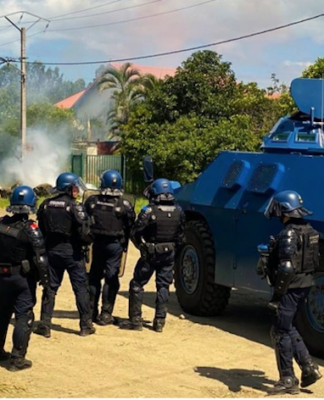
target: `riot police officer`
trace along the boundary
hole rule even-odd
[[[306,387],[314,383],[322,377],[316,364],[314,364],[301,336],[294,325],[294,318],[300,305],[304,302],[307,297],[311,287],[314,283],[313,274],[319,262],[319,234],[303,217],[313,214],[303,207],[303,200],[297,192],[290,190],[286,190],[275,195],[270,201],[264,213],[267,218],[278,217],[285,226],[276,238],[272,238],[272,248],[269,259],[269,275],[273,290],[273,297],[268,307],[273,311],[273,324],[271,330],[271,338],[274,346],[280,379],[269,392],[273,394],[282,394],[286,393],[295,394],[299,392],[299,381],[296,377],[293,368],[293,360],[294,356],[302,371],[301,380],[301,387]]]
[[[184,237],[184,214],[180,206],[176,204],[171,183],[166,179],[161,178],[154,181],[151,186],[147,189],[146,193],[150,201],[148,205],[143,207],[136,221],[131,234],[131,238],[134,244],[141,252],[141,256],[136,265],[133,277],[130,283],[129,290],[129,320],[120,326],[123,329],[142,330],[142,314],[141,310],[144,291],[144,287],[156,271],[156,290],[157,290],[155,315],[153,323],[153,329],[157,332],[162,332],[164,326],[167,313],[167,307],[169,296],[169,288],[173,280],[173,270],[175,254],[183,243]]]
[[[42,295],[41,320],[35,332],[48,338],[50,337],[51,323],[54,307],[56,294],[62,282],[65,270],[68,272],[71,283],[76,299],[77,308],[80,316],[80,336],[87,336],[95,332],[91,319],[90,299],[88,282],[85,265],[83,246],[90,244],[93,240],[90,229],[90,219],[85,210],[83,205],[76,202],[82,182],[76,174],[66,172],[58,175],[54,192],[59,192],[56,196],[45,200],[41,205],[37,214],[41,231],[43,232],[50,266],[50,289],[47,296]]]
[[[29,219],[28,215],[35,212],[36,202],[36,197],[33,189],[28,186],[18,186],[13,191],[7,211],[13,213],[13,216],[7,215],[0,219],[0,360],[10,359],[9,371],[17,371],[32,367],[32,362],[25,358],[34,321],[33,309],[36,303],[36,288],[38,279],[46,290],[48,286],[48,264],[45,249],[43,236],[35,221]],[[13,312],[15,316],[15,325],[13,335],[13,347],[11,355],[4,350],[8,327]]]
[[[95,237],[93,245],[91,270],[90,268],[89,278],[92,313],[92,320],[100,325],[107,325],[113,323],[113,319],[112,315],[117,295],[120,285],[118,275],[123,251],[127,251],[128,244],[131,228],[135,221],[136,215],[133,207],[128,200],[123,198],[123,185],[122,178],[118,171],[112,170],[107,170],[102,173],[100,186],[101,194],[97,195],[93,195],[88,198],[85,204],[86,211],[92,217],[93,223],[91,230]],[[101,289],[101,281],[104,277],[104,284],[102,292],[102,305],[101,312],[99,316],[98,305]]]

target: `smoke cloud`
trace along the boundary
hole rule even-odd
[[[0,162],[0,185],[11,185],[18,181],[29,186],[34,187],[43,183],[47,183],[54,186],[57,176],[62,172],[69,169],[70,143],[70,138],[66,130],[51,132],[37,128],[30,128],[27,132],[27,140],[29,148],[24,157],[20,160],[21,150],[21,145],[18,138],[13,138],[9,135],[0,135],[0,149],[5,143],[7,150],[6,155],[2,155]]]

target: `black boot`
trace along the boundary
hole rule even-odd
[[[153,329],[155,332],[159,332],[159,333],[163,332],[163,329],[165,325],[165,319],[163,319],[155,318],[153,322]]]
[[[32,362],[28,360],[23,357],[11,357],[9,369],[9,371],[14,372],[15,372],[30,368],[32,367]]]
[[[112,314],[114,306],[114,303],[110,302],[104,302],[102,306],[102,310],[100,315],[97,320],[98,325],[99,325],[103,326],[113,324],[114,321],[113,318]]]
[[[0,361],[6,361],[10,359],[11,353],[7,352],[3,349],[4,350],[0,351]]]
[[[142,331],[143,329],[143,325],[142,318],[135,318],[131,319],[124,321],[119,325],[120,329],[127,330]]]
[[[301,387],[304,388],[309,386],[313,384],[318,380],[322,378],[318,365],[313,363],[314,362],[309,362],[309,363],[303,366],[302,367],[301,383]]]
[[[94,327],[91,319],[89,319],[84,323],[81,322],[80,336],[84,337],[95,333],[96,331],[96,329]]]
[[[113,324],[114,320],[111,314],[106,313],[102,312],[98,318],[97,320],[97,324],[103,326],[109,325]]]
[[[35,327],[34,333],[38,335],[44,336],[46,338],[50,338],[51,336],[51,331],[50,326],[45,324],[42,322],[40,322],[36,328]]]
[[[273,387],[268,390],[268,394],[274,395],[291,394],[297,394],[300,392],[299,385],[299,380],[295,377],[294,376],[290,377],[286,376],[287,377],[281,377],[279,381],[275,383]]]

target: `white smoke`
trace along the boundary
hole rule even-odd
[[[71,150],[70,145],[70,138],[67,130],[61,129],[60,131],[50,132],[45,129],[35,128],[29,128],[27,132],[27,141],[29,149],[25,152],[24,157],[20,160],[21,152],[21,146],[17,138],[16,146],[11,145],[7,154],[4,160],[0,160],[0,185],[10,185],[18,181],[25,185],[34,187],[45,182],[54,186],[57,176],[62,172],[70,169],[69,158]]]

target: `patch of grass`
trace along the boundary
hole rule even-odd
[[[0,198],[0,207],[1,209],[5,209],[9,204],[9,199],[4,198]]]
[[[4,209],[5,210],[10,204],[9,198],[0,198],[0,209]],[[39,197],[37,200],[37,207],[44,201],[46,197]]]

